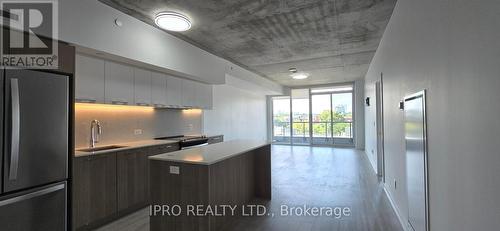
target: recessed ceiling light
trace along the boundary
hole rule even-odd
[[[302,73],[292,73],[290,76],[294,79],[299,80],[306,79],[310,76],[308,75],[310,74],[306,73],[300,72]]]
[[[155,20],[156,25],[163,29],[171,31],[178,31],[176,32],[186,31],[190,29],[191,27],[191,23],[188,17],[179,13],[168,11],[170,12],[162,12],[156,15]]]

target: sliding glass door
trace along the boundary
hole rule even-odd
[[[341,86],[335,86],[316,88],[311,89],[311,102],[313,114],[312,118],[313,118],[312,124],[313,128],[312,137],[312,144],[319,145],[343,145],[350,146],[354,144],[353,135],[353,85],[343,85]]]
[[[291,97],[273,97],[273,140],[277,143],[283,143],[299,145],[335,145],[350,146],[354,145],[354,120],[353,101],[354,99],[353,84],[303,89],[292,89],[291,93]]]
[[[309,89],[292,89],[291,92],[292,103],[291,107],[292,111],[292,144],[305,145],[310,145],[310,130],[309,119],[310,115],[309,108]]]
[[[318,144],[322,145],[333,144],[332,133],[332,121],[331,94],[319,94],[311,96],[312,110],[312,140],[313,144]]]
[[[334,144],[343,145],[354,145],[353,134],[353,92],[345,92],[343,93],[332,93],[332,107],[333,119],[332,123],[333,129],[333,138]]]
[[[290,97],[287,96],[283,97],[273,97],[272,101],[273,115],[273,132],[272,130],[273,137],[272,139],[274,143],[287,144],[291,144],[291,125],[290,121],[291,117],[290,110]]]

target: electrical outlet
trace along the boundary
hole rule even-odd
[[[180,167],[178,166],[169,166],[169,170],[170,174],[176,174],[176,175],[180,174]]]
[[[142,129],[134,129],[134,135],[140,135],[144,132],[143,131]]]

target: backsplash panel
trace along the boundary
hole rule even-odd
[[[187,135],[194,135],[202,133],[202,110],[157,109],[146,107],[124,106],[89,104],[76,104],[75,111],[75,144],[77,148],[88,147],[90,138],[90,122],[95,119],[100,121],[102,128],[102,132],[98,146],[151,139],[162,136]]]

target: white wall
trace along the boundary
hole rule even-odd
[[[204,111],[204,133],[209,135],[224,134],[225,140],[240,139],[252,139],[267,140],[267,135],[266,96],[259,92],[253,92],[228,84],[223,85],[214,85],[213,90],[213,109]],[[234,82],[234,80],[228,80],[228,82]]]
[[[361,79],[360,80],[356,80],[354,84],[355,94],[354,104],[355,116],[355,132],[355,145],[356,149],[363,150],[365,147],[365,118],[364,113],[365,115],[364,106],[364,81],[365,80]]]
[[[500,141],[500,123],[498,117],[500,113],[500,60],[500,0],[482,0],[478,1],[462,0],[399,0],[366,77],[367,96],[374,98],[374,83],[384,72],[384,108],[386,169],[387,187],[404,221],[408,218],[405,185],[405,153],[403,119],[403,114],[398,108],[398,103],[404,96],[424,89],[428,89],[428,117],[430,205],[430,230],[438,231],[498,230],[500,226],[500,157],[498,145]],[[367,138],[366,143],[367,149],[376,142],[376,138],[368,128],[375,116],[375,110],[366,110]],[[393,179],[398,180],[398,188],[394,188]]]

